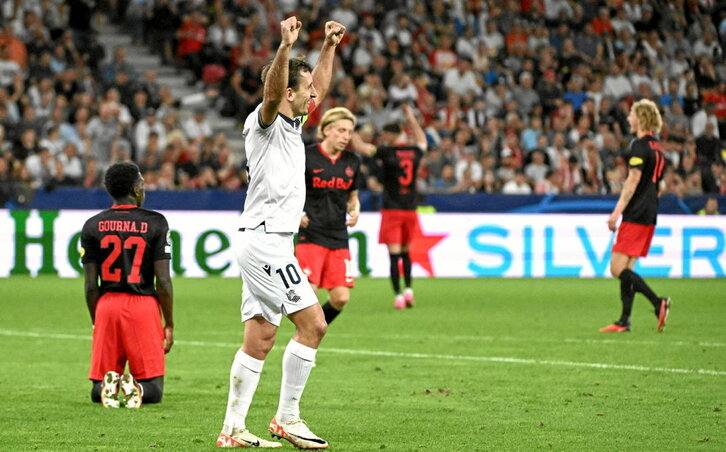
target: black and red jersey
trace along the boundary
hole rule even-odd
[[[630,201],[623,212],[623,221],[640,224],[649,225],[656,225],[658,200],[658,186],[664,172],[665,158],[660,142],[653,135],[646,135],[631,141],[626,157],[629,169],[638,169],[642,171],[640,180]]]
[[[347,204],[350,192],[357,190],[360,177],[360,158],[353,153],[345,150],[335,159],[327,155],[317,143],[306,147],[306,198],[304,210],[309,219],[309,225],[305,228],[299,228],[298,243],[313,243],[332,249],[348,248],[348,233],[346,223]]]
[[[416,186],[416,177],[421,160],[424,154],[421,148],[415,145],[385,147],[378,147],[375,157],[381,164],[383,191],[383,209],[415,210],[418,203],[418,196]]]
[[[101,294],[108,292],[121,292],[144,295],[155,295],[154,273],[154,261],[171,259],[167,219],[160,213],[130,205],[119,205],[103,211],[86,221],[83,227],[81,241],[83,263],[95,263],[99,265],[100,287]]]

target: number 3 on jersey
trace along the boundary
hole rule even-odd
[[[109,254],[102,264],[101,269],[101,279],[105,281],[120,282],[123,274],[126,274],[127,283],[141,283],[140,271],[146,246],[146,242],[141,236],[130,236],[122,241],[121,237],[117,235],[106,235],[101,240],[100,244],[103,249],[111,249]],[[123,250],[129,250],[135,248],[132,264],[130,269],[113,268]]]
[[[408,187],[412,183],[414,178],[413,169],[414,165],[412,159],[403,159],[399,161],[399,165],[403,171],[403,175],[398,177],[399,184],[403,187]]]

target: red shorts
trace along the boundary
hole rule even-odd
[[[137,379],[147,379],[165,375],[165,355],[163,345],[164,337],[159,304],[156,298],[152,296],[123,293],[105,293],[98,301],[96,309],[89,380],[102,380],[105,373],[109,371],[123,373],[128,360],[130,373]]]
[[[316,244],[306,243],[296,245],[295,252],[300,266],[307,276],[310,283],[325,289],[331,289],[337,287],[354,287],[354,280],[351,274],[351,258],[349,249],[330,249]]]
[[[418,217],[416,211],[412,210],[401,210],[385,209],[381,211],[381,223],[379,233],[379,243],[391,245],[395,244],[400,245],[406,245],[412,243],[415,232],[418,228]]]
[[[643,257],[647,256],[655,229],[655,225],[645,225],[627,222],[622,222],[619,227],[616,236],[612,249],[613,252],[618,252],[633,257]]]

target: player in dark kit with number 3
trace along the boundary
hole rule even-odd
[[[419,124],[410,106],[403,104],[402,109],[413,135],[415,144],[400,143],[401,128],[396,124],[387,125],[383,130],[382,145],[377,148],[375,156],[382,166],[383,204],[381,211],[381,222],[379,234],[379,243],[387,245],[390,261],[390,279],[395,293],[394,308],[401,309],[414,306],[414,299],[412,287],[410,248],[415,233],[419,226],[416,210],[418,202],[416,178],[420,163],[427,149],[427,141],[425,133]],[[399,269],[399,260],[402,265],[405,288],[401,293]]]
[[[141,208],[145,195],[143,178],[134,162],[122,162],[110,166],[105,175],[105,187],[113,199],[113,206],[87,220],[83,227],[81,239],[81,252],[85,276],[85,297],[94,327],[89,378],[92,382],[91,398],[93,402],[100,402],[106,407],[119,407],[122,400],[118,397],[121,391],[126,408],[139,408],[142,403],[158,403],[162,399],[165,368],[165,354],[171,349],[173,342],[173,292],[169,267],[170,257],[169,228],[165,217],[159,213]],[[160,309],[166,322],[162,328]],[[128,361],[130,373],[123,373]]]
[[[664,153],[658,140],[653,134],[659,132],[662,126],[662,119],[655,103],[646,99],[634,103],[627,118],[631,129],[636,137],[631,143],[627,158],[629,173],[617,203],[608,220],[608,226],[611,231],[616,231],[617,222],[622,214],[622,222],[617,229],[617,234],[612,248],[611,265],[611,274],[620,279],[622,314],[618,321],[599,330],[601,332],[630,332],[630,317],[635,293],[639,292],[646,296],[653,305],[657,319],[657,332],[664,330],[671,303],[670,299],[658,297],[639,275],[633,271],[638,258],[647,256],[654,232],[657,217],[658,191],[665,163]]]

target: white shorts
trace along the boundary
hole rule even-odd
[[[259,315],[276,326],[280,325],[282,315],[289,315],[318,303],[317,297],[309,283],[307,277],[300,267],[294,254],[293,233],[266,233],[263,225],[254,229],[241,230],[235,235],[234,252],[240,269],[243,282],[242,293],[241,318],[243,322]]]

